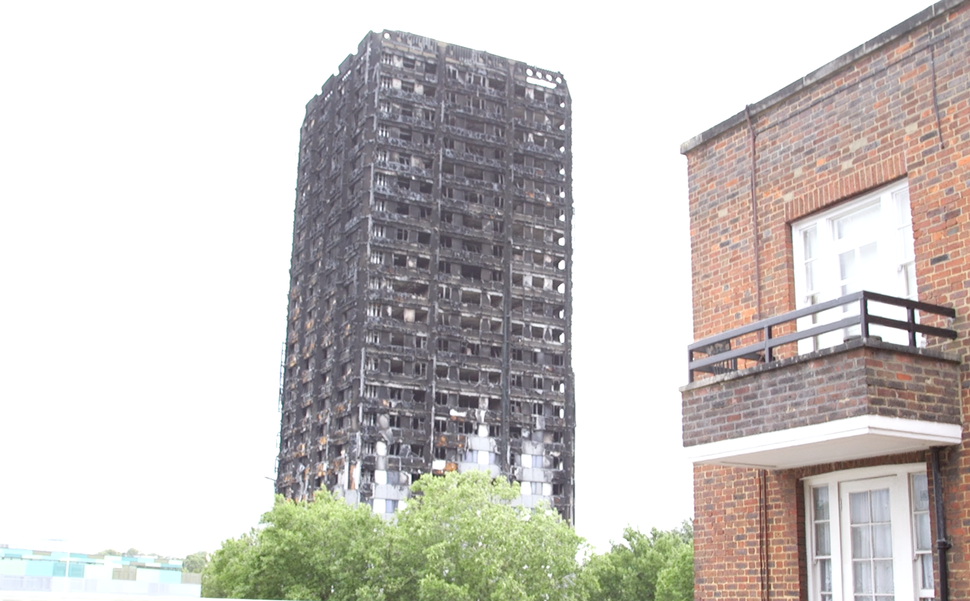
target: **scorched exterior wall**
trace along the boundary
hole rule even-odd
[[[512,60],[402,32],[369,33],[309,104],[302,129],[282,396],[282,420],[277,491],[301,499],[322,486],[388,515],[406,501],[409,484],[422,474],[481,469],[522,482],[522,504],[549,503],[568,519],[573,520],[574,397],[571,363],[571,191],[570,98],[563,75]]]

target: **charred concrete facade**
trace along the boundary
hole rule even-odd
[[[970,598],[970,378],[970,295],[970,1],[943,0],[684,144],[689,176],[695,342],[689,348],[689,383],[682,388],[683,442],[694,463],[695,598],[733,600],[917,600]]]
[[[545,501],[573,520],[574,391],[571,364],[571,190],[570,95],[561,74],[513,60],[402,32],[369,33],[308,105],[301,138],[281,405],[282,417],[277,492],[300,499],[322,486],[388,515],[406,501],[409,484],[420,475],[480,469],[521,482],[523,505]]]

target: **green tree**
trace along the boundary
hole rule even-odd
[[[573,585],[581,571],[577,556],[586,548],[570,526],[549,508],[528,509],[510,504],[519,496],[518,486],[480,471],[462,474],[452,473],[442,478],[424,477],[412,486],[412,496],[393,522],[386,522],[365,506],[353,507],[321,490],[312,503],[296,503],[278,498],[272,510],[263,516],[261,526],[248,534],[224,542],[203,572],[203,596],[228,598],[384,601],[525,601],[541,599],[551,601],[576,599],[582,588]]]
[[[693,532],[689,522],[685,522],[681,528],[668,531],[653,529],[649,536],[629,527],[623,532],[624,543],[614,544],[607,554],[594,556],[584,568],[583,586],[592,600],[629,601],[693,601]]]
[[[321,490],[312,503],[287,501],[278,496],[272,510],[262,516],[261,527],[239,538],[225,541],[203,572],[203,596],[214,597],[266,599],[330,599],[335,600],[373,598],[374,580],[381,572],[381,545],[385,523],[366,506],[354,507]]]
[[[252,551],[257,539],[257,532],[254,528],[249,534],[244,534],[237,538],[224,541],[221,548],[214,553],[202,574],[202,597],[230,598],[245,598],[251,586],[250,566]]]
[[[461,474],[453,472],[442,478],[423,477],[412,486],[413,495],[404,510],[399,513],[391,544],[391,577],[387,591],[389,599],[436,601],[442,600],[571,599],[575,591],[571,584],[579,570],[577,555],[584,547],[582,541],[555,511],[542,507],[532,510],[511,504],[519,495],[519,486],[502,478],[492,479],[488,473],[474,471]]]
[[[186,556],[183,560],[183,571],[194,573],[201,573],[209,561],[208,554],[204,551],[200,551]]]
[[[694,559],[692,540],[690,544],[676,546],[672,552],[664,568],[658,576],[656,592],[656,601],[694,601]]]

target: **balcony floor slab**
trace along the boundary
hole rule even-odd
[[[888,417],[877,415],[862,415],[840,420],[697,445],[686,449],[689,457],[695,465],[713,464],[768,469],[786,469],[849,460],[926,450],[932,447],[959,444],[962,439],[962,425]]]

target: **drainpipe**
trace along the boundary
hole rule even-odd
[[[760,253],[760,236],[758,220],[758,212],[756,196],[757,185],[756,184],[757,166],[756,143],[756,131],[751,119],[750,105],[745,105],[745,116],[750,136],[750,153],[751,157],[750,176],[750,198],[753,248],[754,252],[754,274],[756,302],[754,321],[762,320],[761,260]]]
[[[761,273],[760,240],[757,200],[756,194],[757,190],[756,180],[757,172],[756,131],[751,118],[750,105],[746,105],[744,110],[747,125],[750,135],[750,198],[752,237],[752,245],[754,253],[754,283],[756,300],[754,321],[762,320],[762,296]],[[767,509],[767,470],[761,469],[759,473],[760,488],[759,511],[759,528],[760,534],[759,557],[759,568],[761,580],[761,601],[769,601],[769,569],[768,555],[769,551]]]
[[[769,601],[769,592],[770,588],[769,579],[769,566],[768,515],[767,498],[768,490],[767,479],[768,473],[766,469],[758,469],[760,494],[759,505],[759,528],[760,532],[759,561],[759,567],[761,582],[761,601]]]
[[[937,538],[936,544],[937,548],[940,582],[940,593],[939,600],[944,601],[949,601],[947,551],[951,546],[947,539],[946,534],[940,458],[941,447],[932,447],[931,452],[931,466],[933,477]]]

